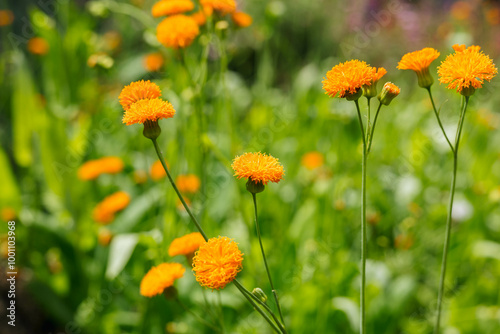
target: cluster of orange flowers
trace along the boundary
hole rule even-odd
[[[190,0],[160,0],[152,6],[152,16],[157,17],[167,16],[157,27],[157,40],[165,46],[176,49],[188,47],[200,33],[200,27],[206,24],[208,18],[212,16],[215,10],[220,16],[231,14],[231,18],[237,27],[246,27],[252,24],[252,18],[247,14],[236,10],[236,4],[235,0],[200,0],[200,5],[195,12],[195,4]]]
[[[82,180],[92,180],[97,178],[103,174],[115,174],[119,173],[123,170],[124,166],[123,162],[120,158],[112,156],[97,159],[88,161],[81,165],[78,171],[78,178]]]

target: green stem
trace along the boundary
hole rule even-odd
[[[368,107],[367,116],[367,124],[365,138],[369,138],[371,130],[371,107],[370,100],[371,102],[371,97],[367,97],[367,109]]]
[[[436,116],[437,120],[442,132],[452,151],[453,153],[455,150],[455,149],[451,143],[451,142],[448,137],[443,126],[438,112],[435,106],[431,91],[431,87],[428,87],[427,90],[429,94],[430,99],[432,104],[433,110]]]
[[[456,133],[455,148],[453,151],[453,158],[454,158],[452,179],[450,193],[448,209],[444,244],[441,270],[439,287],[438,296],[436,326],[435,324],[434,334],[440,334],[440,323],[442,311],[442,303],[444,295],[444,290],[446,271],[448,253],[450,241],[452,222],[452,213],[456,182],[456,178],[458,163],[458,149],[464,121],[466,110],[468,105],[469,97],[464,97],[463,99],[460,118]]]
[[[362,163],[362,179],[361,194],[362,192],[361,201],[361,276],[360,299],[360,334],[366,334],[365,321],[365,296],[366,274],[366,179],[367,157],[367,147],[366,143],[365,134],[363,130],[363,124],[358,102],[356,99],[355,102],[358,115],[363,142]]]
[[[377,109],[373,124],[368,138],[368,145],[367,154],[369,154],[371,149],[373,137],[377,120],[378,118],[379,112],[382,106],[382,103],[380,103]]]
[[[155,148],[156,152],[161,163],[167,175],[169,180],[177,195],[184,207],[186,211],[192,220],[198,230],[202,235],[207,242],[208,238],[204,231],[195,217],[192,213],[178,189],[176,185],[171,176],[162,154],[157,142],[156,139],[151,139]]]
[[[194,312],[181,302],[180,299],[176,298],[175,297],[176,302],[187,312],[193,316],[195,318],[201,323],[206,326],[216,331],[217,332],[221,332],[221,330],[214,325],[210,323]]]
[[[256,228],[258,236],[260,246],[264,262],[267,274],[275,301],[281,321],[284,324],[283,316],[282,313],[278,298],[278,296],[273,284],[268,266],[266,257],[264,249],[261,238],[260,228],[258,220],[258,215],[256,198],[256,194],[252,193],[253,200],[255,212],[255,218]]]

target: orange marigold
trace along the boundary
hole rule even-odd
[[[161,160],[158,160],[152,164],[150,168],[150,172],[151,178],[155,181],[159,180],[165,177],[166,175],[166,173],[160,161]],[[167,162],[167,167],[169,167],[168,164]]]
[[[306,153],[302,156],[301,163],[304,167],[310,170],[312,170],[321,167],[324,163],[324,155],[319,152],[314,151]]]
[[[122,191],[117,192],[108,196],[95,207],[93,213],[93,218],[96,222],[100,223],[105,224],[111,223],[114,219],[116,213],[122,210],[127,207],[130,202],[130,197],[127,193]]]
[[[140,80],[140,81],[133,82],[129,85],[124,87],[121,92],[119,98],[120,103],[125,111],[129,109],[131,105],[141,100],[146,99],[153,99],[157,98],[161,96],[161,91],[158,85],[149,81]]]
[[[373,68],[369,66],[366,62],[357,60],[353,60],[334,66],[331,70],[327,72],[326,77],[322,82],[323,88],[330,97],[335,97],[338,93],[340,98],[348,97],[352,96],[355,99],[360,97],[357,94],[363,85],[370,85],[373,78]]]
[[[130,125],[138,123],[141,124],[145,123],[147,121],[156,121],[160,119],[167,118],[172,118],[175,114],[175,110],[172,105],[172,104],[167,101],[163,100],[159,98],[153,99],[147,99],[141,100],[131,105],[129,109],[125,111],[123,118],[123,123]]]
[[[181,15],[176,15],[165,18],[157,27],[157,37],[158,41],[167,47],[170,47],[175,49],[188,47],[198,35],[200,31],[198,25],[195,20],[191,17],[179,14]]]
[[[155,17],[178,14],[190,11],[194,9],[194,3],[190,0],[161,0],[154,4],[152,8],[152,16]]]
[[[176,184],[180,192],[187,193],[196,193],[200,188],[201,183],[199,178],[196,175],[192,174],[188,174],[184,175],[179,175],[176,179]]]
[[[497,70],[491,58],[483,53],[478,46],[471,46],[467,48],[463,45],[453,45],[455,53],[448,55],[438,68],[439,82],[448,84],[447,88],[456,90],[463,95],[468,96],[472,95],[477,88],[481,88],[484,80],[489,81],[497,74]]]
[[[247,27],[251,25],[253,21],[252,17],[248,14],[243,12],[234,12],[231,16],[231,18],[235,25],[239,27],[243,28]]]
[[[27,47],[29,52],[36,55],[44,55],[48,53],[49,49],[49,45],[47,41],[43,38],[39,37],[34,37],[29,40],[28,39]]]
[[[256,153],[246,153],[235,158],[231,166],[235,172],[234,176],[237,176],[238,179],[245,178],[254,182],[266,185],[269,181],[277,183],[284,177],[284,169],[277,159],[269,155],[258,152]]]
[[[397,68],[404,70],[413,70],[417,75],[418,79],[418,83],[420,87],[427,88],[431,86],[434,80],[433,79],[429,72],[429,67],[432,62],[439,57],[440,53],[436,50],[432,48],[424,48],[424,49],[408,53],[404,55],[398,64]]]
[[[213,289],[222,289],[229,283],[236,278],[237,274],[242,268],[243,254],[239,249],[235,241],[227,237],[223,237],[219,236],[218,238],[212,238],[200,246],[193,259],[193,270],[197,280],[201,286]]]
[[[200,0],[200,3],[204,6],[209,7],[224,14],[231,13],[235,11],[236,9],[236,4],[235,0]]]
[[[105,157],[98,159],[85,162],[78,170],[78,178],[82,180],[91,180],[95,179],[102,174],[116,174],[121,172],[124,168],[124,164],[122,160],[117,157],[112,156],[108,157]]]
[[[178,238],[174,239],[170,245],[168,251],[169,256],[184,255],[188,256],[194,254],[203,243],[205,243],[205,240],[202,235],[198,232],[194,232],[189,234],[188,234]]]
[[[160,53],[150,53],[145,56],[143,60],[144,68],[148,71],[152,72],[159,71],[162,67],[164,63],[164,59],[162,54]]]
[[[143,278],[140,285],[140,295],[147,297],[152,297],[156,295],[160,294],[167,288],[173,286],[175,280],[180,278],[184,275],[185,269],[181,264],[177,263],[163,263],[159,265],[150,269]]]

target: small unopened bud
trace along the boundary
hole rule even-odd
[[[252,290],[252,294],[255,296],[264,303],[266,303],[267,299],[267,295],[264,293],[262,289],[257,287]]]
[[[144,122],[144,126],[143,135],[147,138],[152,139],[156,139],[161,133],[161,128],[160,128],[157,120],[155,121],[147,120]]]
[[[385,105],[389,105],[394,98],[400,93],[400,88],[390,82],[386,82],[388,83],[385,83],[382,90],[378,96],[380,103]]]
[[[249,192],[253,194],[256,194],[261,192],[264,191],[265,187],[265,185],[260,181],[256,182],[251,180],[251,178],[249,178],[246,184],[246,187]]]

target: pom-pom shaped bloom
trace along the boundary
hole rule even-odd
[[[140,80],[140,81],[133,82],[129,85],[124,87],[121,92],[119,99],[120,103],[125,111],[129,109],[131,105],[141,100],[146,99],[153,99],[157,98],[161,96],[161,91],[158,85],[149,81]]]
[[[200,0],[200,3],[204,6],[209,7],[224,14],[231,13],[235,11],[236,9],[236,4],[235,0]]]
[[[148,71],[152,72],[159,71],[163,65],[164,63],[164,59],[161,53],[150,53],[145,56],[143,60],[144,68]]]
[[[200,232],[194,232],[183,236],[179,238],[174,239],[170,245],[168,250],[168,254],[172,257],[178,255],[187,255],[185,256],[193,255],[205,241]]]
[[[195,175],[193,174],[188,174],[184,175],[179,175],[176,179],[176,184],[179,191],[183,193],[196,193],[200,188],[201,182],[199,178]]]
[[[424,48],[424,49],[408,53],[404,55],[398,64],[397,68],[404,70],[413,70],[417,74],[419,86],[425,88],[429,88],[434,81],[432,77],[429,72],[429,67],[432,62],[439,57],[440,53],[436,50],[432,48]]]
[[[438,68],[439,82],[448,84],[447,88],[456,90],[463,95],[469,96],[473,94],[475,89],[482,87],[484,80],[489,81],[497,74],[497,70],[491,58],[483,53],[478,46],[471,46],[467,48],[463,45],[453,45],[455,53],[448,55]]]
[[[194,9],[194,3],[190,0],[161,0],[154,4],[152,8],[152,16],[155,17],[178,14],[190,11]]]
[[[252,18],[249,14],[242,12],[234,12],[231,16],[231,18],[235,25],[241,28],[244,28],[250,26],[252,23]]]
[[[334,66],[331,70],[327,72],[326,77],[322,82],[323,88],[330,97],[335,97],[338,93],[338,97],[342,98],[356,95],[364,84],[370,86],[374,76],[373,69],[366,62],[357,60],[353,60]]]
[[[181,264],[177,263],[163,263],[155,267],[152,267],[148,272],[143,278],[140,285],[140,295],[147,297],[152,297],[156,295],[160,294],[167,288],[173,286],[175,280],[180,278],[184,275],[185,269]]]
[[[93,219],[97,222],[103,224],[107,224],[111,223],[114,219],[116,213],[122,210],[127,207],[130,202],[130,196],[126,193],[122,191],[117,192],[108,196],[95,207],[93,213]]]
[[[175,114],[175,110],[172,105],[172,104],[167,101],[163,100],[159,98],[153,99],[144,99],[132,104],[128,110],[126,110],[123,118],[123,122],[127,125],[135,124],[137,123],[142,124],[147,121],[151,121],[155,122],[160,119],[167,118],[172,118]]]
[[[212,238],[200,246],[193,259],[193,270],[197,280],[201,286],[213,289],[222,289],[229,283],[236,278],[237,274],[242,269],[243,254],[239,249],[236,242],[229,238],[220,236],[217,238]]]
[[[183,15],[175,15],[165,18],[157,27],[157,37],[158,41],[167,47],[170,47],[175,49],[188,47],[199,34],[199,27],[196,21],[191,17]]]
[[[324,155],[319,152],[314,151],[306,153],[302,156],[301,163],[304,167],[310,170],[313,170],[320,167],[324,164]]]
[[[235,175],[238,179],[245,178],[256,183],[261,183],[265,185],[270,181],[277,183],[284,177],[284,169],[277,159],[269,155],[258,152],[256,153],[246,153],[235,158],[231,166],[235,172],[234,177]]]
[[[91,180],[95,179],[102,174],[116,174],[121,172],[124,168],[124,164],[122,160],[117,157],[112,156],[108,157],[105,157],[98,159],[85,162],[78,170],[78,177],[82,180]]]

